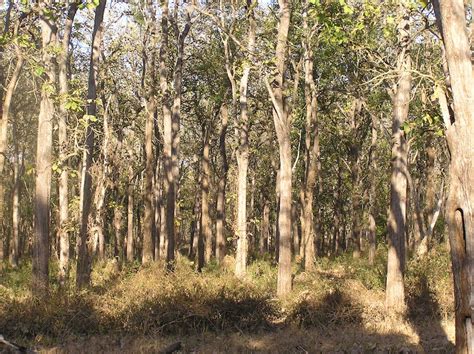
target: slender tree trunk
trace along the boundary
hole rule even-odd
[[[61,44],[62,49],[61,53],[58,57],[58,65],[59,71],[58,75],[59,91],[61,98],[59,108],[59,157],[62,166],[59,181],[59,270],[59,281],[63,286],[69,274],[69,253],[70,243],[69,239],[70,235],[67,229],[68,217],[69,212],[68,187],[67,152],[67,121],[68,113],[66,108],[67,98],[69,92],[68,85],[68,66],[70,39],[74,20],[78,7],[78,2],[72,2],[69,6],[66,20],[64,26],[63,38]]]
[[[270,213],[270,209],[269,204],[267,200],[265,200],[263,205],[263,213],[261,226],[260,247],[260,252],[262,255],[269,250],[269,241]]]
[[[361,148],[358,133],[360,126],[357,121],[362,109],[362,100],[358,98],[355,98],[353,104],[351,115],[351,134],[352,142],[350,147],[351,167],[352,197],[351,201],[352,203],[352,231],[350,241],[353,253],[353,258],[357,259],[360,258],[361,253],[362,217],[362,201],[360,181],[360,150]]]
[[[429,251],[433,229],[431,226],[432,221],[436,211],[436,173],[435,169],[436,151],[436,147],[432,144],[427,147],[427,156],[426,181],[426,191],[425,206],[423,212],[423,218],[425,223],[424,228],[425,231],[424,236],[420,241],[416,250],[418,255],[423,256]]]
[[[317,121],[317,96],[316,87],[313,75],[313,70],[314,62],[311,42],[312,34],[307,21],[309,4],[309,0],[306,0],[303,15],[303,29],[305,34],[304,43],[304,48],[305,93],[306,115],[305,160],[305,176],[303,206],[303,226],[304,260],[305,270],[310,270],[314,267],[315,249],[315,232],[313,210],[313,201],[314,191],[317,181],[320,149],[319,144],[319,135]]]
[[[368,227],[369,255],[368,256],[369,264],[372,265],[375,263],[376,249],[377,248],[376,241],[376,224],[374,215],[375,213],[375,204],[377,197],[376,181],[374,177],[370,187],[369,194]],[[378,129],[379,122],[375,115],[372,115],[372,120],[371,124],[372,136],[371,144],[369,152],[369,165],[372,170],[375,171],[377,170],[377,156],[376,151],[377,147]]]
[[[218,263],[221,263],[226,253],[225,219],[225,201],[228,167],[225,141],[226,137],[228,121],[228,112],[227,105],[224,103],[221,108],[220,112],[221,120],[221,128],[219,142],[220,152],[222,163],[221,173],[219,177],[217,199],[217,205],[216,212],[217,210],[216,223],[216,259]]]
[[[50,199],[53,126],[54,108],[54,104],[51,92],[54,87],[56,79],[54,67],[54,59],[50,51],[48,50],[56,34],[56,28],[45,12],[45,8],[51,5],[51,1],[40,1],[40,23],[42,39],[42,63],[45,67],[46,79],[41,94],[41,99],[39,116],[38,121],[38,133],[36,157],[36,178],[35,201],[35,229],[33,241],[32,288],[34,294],[41,295],[48,290],[49,264]]]
[[[239,147],[237,151],[237,162],[238,170],[237,183],[238,187],[237,192],[237,243],[235,273],[237,277],[241,277],[245,276],[247,268],[248,250],[247,219],[247,179],[249,158],[248,123],[248,84],[251,68],[251,56],[254,52],[256,32],[256,25],[254,11],[254,0],[247,0],[249,26],[247,36],[247,46],[248,56],[243,66],[243,73],[240,82],[240,119],[238,123],[239,140]]]
[[[194,259],[196,255],[197,247],[197,240],[199,236],[200,210],[200,193],[196,190],[195,197],[191,225],[190,232],[189,251],[188,256],[190,259]],[[199,180],[199,189],[201,188]]]
[[[157,108],[156,95],[155,49],[157,41],[156,18],[155,14],[156,10],[152,2],[147,2],[147,15],[148,27],[145,36],[149,37],[150,47],[144,46],[144,51],[150,51],[151,53],[143,53],[143,57],[144,77],[149,79],[142,82],[143,89],[147,91],[146,96],[145,146],[145,182],[144,209],[142,263],[146,264],[154,260],[154,240],[153,236],[155,212],[154,193],[153,189],[155,160],[153,152],[154,123]]]
[[[206,126],[203,130],[203,150],[201,166],[202,175],[201,180],[201,214],[200,237],[203,241],[198,244],[203,246],[205,249],[198,249],[199,257],[199,264],[198,268],[201,269],[204,265],[210,261],[212,254],[212,241],[211,224],[209,210],[209,183],[210,179],[209,142],[210,128]],[[205,263],[201,263],[203,259]]]
[[[402,126],[408,116],[411,86],[411,60],[407,46],[409,39],[409,20],[407,15],[399,25],[399,33],[401,53],[398,60],[399,79],[394,91],[393,104],[392,141],[392,165],[390,210],[388,220],[388,230],[389,242],[386,293],[386,307],[391,310],[398,311],[403,311],[405,307],[404,278],[405,258],[406,211],[407,195],[407,176],[408,168],[407,164],[408,148]]]
[[[471,136],[474,129],[474,94],[472,89],[473,75],[470,47],[467,32],[464,4],[463,0],[446,0],[433,2],[444,43],[454,105],[454,124],[449,120],[445,120],[446,128],[446,135],[451,155],[451,160],[449,174],[449,184],[450,188],[446,210],[450,241],[452,265],[454,277],[456,348],[457,353],[470,353],[474,350],[473,345],[473,314],[470,306],[473,302],[473,275],[474,205],[474,143]]]
[[[291,148],[290,134],[291,124],[288,106],[286,101],[284,92],[285,88],[285,77],[288,41],[288,35],[290,23],[291,12],[288,0],[279,0],[280,14],[278,27],[277,44],[275,53],[277,74],[273,83],[273,88],[266,79],[266,85],[272,101],[273,107],[273,118],[279,145],[280,164],[279,177],[279,191],[280,195],[279,206],[278,228],[279,232],[278,249],[278,268],[277,291],[277,296],[285,296],[291,291],[292,287],[291,262],[291,227],[292,181]]]
[[[20,220],[20,194],[21,172],[20,153],[18,147],[16,129],[15,124],[13,129],[14,133],[15,146],[14,167],[14,183],[13,187],[12,210],[12,236],[10,240],[10,265],[15,269],[18,265],[19,258],[20,236],[19,232]]]
[[[80,205],[80,224],[77,267],[76,284],[78,288],[82,288],[86,286],[90,283],[91,261],[92,262],[88,241],[88,224],[90,211],[91,197],[92,180],[90,172],[90,167],[92,163],[92,157],[94,146],[94,131],[90,121],[86,131],[86,137],[81,178]],[[103,19],[105,10],[106,0],[100,0],[98,7],[96,8],[93,33],[92,34],[92,48],[90,61],[88,87],[88,102],[86,110],[88,118],[97,116],[97,107],[96,103],[97,95],[97,80],[103,30]]]
[[[134,258],[134,228],[133,230],[134,224],[134,188],[133,171],[133,167],[130,165],[129,170],[127,193],[128,200],[127,207],[127,235],[126,254],[128,262],[133,262]]]
[[[5,197],[5,187],[4,174],[5,160],[8,138],[8,126],[11,104],[13,96],[23,65],[24,59],[19,47],[15,45],[16,59],[15,67],[9,81],[6,84],[6,88],[1,90],[0,96],[2,99],[0,129],[0,228],[4,219]],[[0,234],[0,264],[3,259],[4,240],[4,236]],[[17,35],[20,23],[18,22],[15,28],[15,35]],[[10,1],[7,14],[9,15],[13,1]],[[8,20],[5,25],[5,34],[8,30]],[[3,72],[1,76],[3,78]]]
[[[173,190],[172,200],[168,200],[170,193],[170,183],[173,179],[171,162],[172,154],[172,144],[173,140],[172,133],[172,124],[171,101],[168,80],[168,70],[167,66],[168,56],[169,32],[168,30],[169,24],[169,0],[161,0],[162,11],[161,20],[161,44],[159,56],[159,67],[160,87],[162,98],[163,132],[163,184],[162,203],[160,213],[161,217],[160,234],[160,258],[166,257],[166,244],[171,236],[174,238],[174,192]],[[167,202],[172,203],[172,209],[168,208]],[[170,229],[172,229],[173,235],[168,235]],[[170,209],[170,217],[166,212]]]
[[[115,237],[115,258],[117,262],[118,270],[120,270],[123,262],[124,254],[124,239],[122,235],[122,208],[120,205],[116,205],[114,209],[113,225],[114,229]],[[118,193],[116,193],[116,197],[118,200]]]

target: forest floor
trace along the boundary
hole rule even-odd
[[[0,333],[8,340],[44,353],[112,353],[135,352],[139,353],[164,352],[179,341],[184,353],[252,353],[256,352],[275,353],[452,353],[454,338],[452,285],[448,252],[440,248],[433,251],[425,258],[408,261],[406,278],[407,311],[404,317],[386,314],[384,307],[384,292],[386,252],[381,248],[375,266],[370,266],[365,259],[354,260],[349,256],[319,260],[313,272],[301,272],[297,261],[294,265],[294,291],[285,299],[276,299],[276,266],[269,261],[257,260],[249,266],[247,279],[238,281],[232,274],[232,259],[228,258],[223,266],[209,265],[202,274],[195,273],[190,262],[180,258],[174,273],[166,274],[159,263],[143,268],[136,264],[126,265],[119,272],[113,263],[107,262],[94,265],[93,286],[88,291],[78,292],[72,289],[60,289],[53,278],[51,291],[47,299],[33,299],[28,289],[32,267],[27,263],[17,270],[6,269],[0,272]]]

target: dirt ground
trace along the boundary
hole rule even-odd
[[[341,327],[326,331],[321,330],[286,327],[267,332],[248,334],[241,332],[237,329],[234,333],[227,333],[217,334],[209,333],[180,338],[176,337],[144,337],[140,338],[124,337],[117,338],[111,337],[99,337],[85,338],[64,343],[64,345],[39,349],[40,353],[56,354],[63,353],[208,353],[450,353],[454,352],[454,325],[453,321],[419,325],[404,323],[388,323],[372,330],[353,326]],[[181,343],[179,350],[172,351],[173,344]]]

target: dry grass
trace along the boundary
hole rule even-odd
[[[127,265],[119,274],[112,263],[96,264],[93,275],[93,285],[89,291],[81,292],[53,287],[47,299],[33,299],[28,290],[30,268],[25,266],[15,271],[6,271],[0,275],[0,317],[0,331],[5,337],[24,345],[49,348],[51,352],[155,352],[175,341],[183,341],[183,352],[301,352],[350,350],[376,352],[384,348],[420,351],[429,346],[446,352],[452,350],[452,286],[447,252],[440,249],[422,260],[411,261],[408,267],[407,280],[408,313],[405,318],[393,318],[385,314],[383,285],[379,279],[384,276],[383,251],[376,267],[369,267],[364,260],[354,261],[345,257],[332,261],[322,260],[313,273],[295,272],[295,291],[284,300],[276,299],[274,290],[276,286],[276,268],[267,261],[257,261],[250,266],[247,280],[238,280],[231,273],[231,258],[226,260],[227,267],[221,268],[211,264],[202,274],[196,273],[188,261],[180,259],[174,273],[167,273],[160,263],[141,268],[136,265]]]

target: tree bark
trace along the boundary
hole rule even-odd
[[[80,206],[80,224],[77,267],[76,285],[79,289],[88,286],[90,282],[91,263],[92,261],[89,248],[88,235],[88,224],[90,211],[91,199],[92,178],[90,172],[90,167],[92,163],[92,158],[94,146],[94,131],[91,126],[92,122],[89,121],[86,129],[85,148],[83,158],[83,163],[81,177]],[[95,12],[94,26],[92,36],[92,47],[90,61],[88,85],[88,103],[86,109],[88,118],[95,117],[97,113],[97,107],[96,103],[97,95],[97,80],[103,32],[103,20],[106,4],[106,0],[100,0],[99,4]]]
[[[21,172],[22,163],[20,163],[20,159],[24,158],[20,154],[18,146],[17,134],[15,124],[13,130],[13,135],[15,148],[14,165],[14,183],[13,187],[12,208],[12,236],[10,240],[10,253],[9,257],[10,265],[14,268],[18,267],[19,258],[20,238],[19,230],[20,224],[20,188],[21,178],[22,170]]]
[[[395,311],[404,311],[405,307],[404,276],[405,262],[406,205],[407,201],[407,183],[408,169],[407,165],[408,149],[406,139],[402,127],[408,116],[411,86],[411,60],[408,47],[409,37],[409,23],[408,15],[405,15],[398,27],[401,52],[398,59],[398,83],[395,88],[393,99],[392,144],[392,165],[390,207],[388,219],[388,232],[389,240],[386,293],[386,308]]]
[[[62,50],[58,58],[58,78],[60,98],[59,111],[59,157],[61,165],[61,171],[59,181],[59,271],[58,275],[60,284],[64,285],[69,273],[69,250],[70,246],[69,235],[67,228],[69,210],[68,189],[67,152],[67,145],[68,141],[67,132],[67,121],[68,113],[66,107],[67,100],[69,92],[68,83],[68,65],[70,40],[74,20],[78,7],[78,3],[74,1],[69,6],[67,15],[64,26],[63,37],[61,43]]]
[[[279,0],[280,13],[278,27],[277,43],[275,56],[276,62],[276,76],[273,83],[273,89],[267,79],[266,84],[272,101],[273,107],[273,118],[279,145],[280,164],[279,177],[279,192],[280,196],[279,205],[278,230],[279,234],[278,245],[278,264],[277,295],[281,297],[286,295],[292,290],[291,257],[291,230],[292,178],[291,151],[291,145],[290,136],[291,124],[288,106],[284,92],[286,84],[285,79],[287,52],[288,40],[291,12],[288,0]]]
[[[319,138],[319,134],[317,122],[317,93],[313,73],[314,62],[311,42],[313,34],[308,24],[308,10],[310,5],[309,0],[305,0],[303,19],[304,43],[304,61],[305,83],[306,124],[305,128],[306,132],[305,141],[305,177],[303,195],[303,222],[304,262],[305,270],[310,270],[314,267],[315,253],[315,230],[314,223],[313,202],[314,190],[316,186],[319,169],[319,157],[320,153]]]
[[[209,209],[209,179],[210,181],[209,143],[210,127],[203,127],[203,149],[201,165],[201,170],[202,174],[201,179],[201,207],[200,230],[198,248],[198,269],[201,270],[204,265],[210,262],[212,254],[212,238]]]
[[[472,89],[473,75],[470,46],[467,31],[464,4],[463,0],[450,0],[433,2],[445,48],[454,105],[454,122],[445,119],[446,129],[446,136],[451,155],[451,160],[449,174],[449,192],[446,213],[449,232],[454,280],[455,307],[456,353],[469,353],[473,351],[473,317],[471,305],[473,301],[473,277],[474,203],[474,143],[471,136],[474,129],[474,94]]]
[[[127,237],[126,250],[127,262],[133,262],[134,258],[134,200],[134,191],[133,168],[131,165],[129,169],[127,192],[128,201],[127,206]]]
[[[143,90],[146,91],[146,111],[145,134],[145,185],[143,235],[143,246],[142,263],[146,264],[154,260],[154,240],[153,236],[155,212],[154,193],[153,189],[155,160],[153,152],[154,122],[157,108],[156,97],[155,49],[157,40],[156,21],[155,14],[156,10],[152,2],[147,2],[147,18],[148,24],[145,36],[149,37],[150,47],[144,46],[143,59],[144,75],[148,80],[143,80]],[[167,21],[163,18],[162,21]],[[147,59],[150,55],[150,60]]]
[[[263,204],[263,212],[261,226],[260,247],[260,254],[262,255],[269,250],[269,239],[270,229],[269,231],[270,223],[270,211],[269,202],[265,199],[264,203]]]
[[[217,214],[216,219],[216,259],[218,263],[221,263],[226,253],[225,219],[225,200],[227,180],[228,166],[226,150],[226,142],[225,144],[228,122],[228,110],[227,105],[225,102],[221,107],[220,113],[221,119],[221,128],[219,140],[220,153],[222,162],[222,166],[221,173],[219,177],[217,197],[217,205],[216,210]]]
[[[369,194],[368,227],[369,255],[368,256],[369,264],[372,265],[375,263],[376,250],[377,246],[376,241],[376,223],[374,213],[375,215],[375,203],[377,198],[377,194],[376,183],[375,178],[372,178]],[[377,147],[378,129],[379,122],[375,115],[372,115],[372,120],[371,124],[372,136],[371,144],[369,152],[369,166],[373,171],[377,171],[377,152],[376,154]]]
[[[48,49],[53,42],[56,31],[55,25],[45,12],[45,8],[51,5],[51,0],[40,1],[40,24],[42,40],[42,63],[45,68],[45,80],[41,92],[41,99],[39,116],[38,121],[38,133],[36,157],[36,177],[35,200],[35,231],[33,241],[32,284],[32,290],[35,295],[43,295],[47,291],[49,283],[49,244],[50,222],[50,203],[52,148],[54,108],[54,104],[52,96],[56,79],[54,64],[54,58]]]
[[[251,68],[252,55],[255,47],[256,29],[256,25],[254,12],[255,0],[247,0],[247,13],[249,24],[247,35],[247,50],[248,54],[243,65],[243,73],[240,82],[240,118],[238,122],[239,143],[239,147],[237,151],[237,162],[238,170],[237,183],[238,187],[237,192],[237,246],[236,255],[235,274],[238,278],[245,276],[247,268],[248,251],[249,245],[247,231],[247,180],[249,157],[248,106],[248,84]]]
[[[14,92],[16,88],[24,62],[24,58],[18,45],[15,45],[16,60],[15,67],[9,81],[6,84],[5,90],[1,89],[0,97],[2,98],[0,129],[0,226],[1,228],[1,223],[4,219],[5,184],[4,175],[5,160],[8,138],[8,127],[11,104]],[[0,237],[0,262],[3,260],[4,238],[3,234]],[[14,36],[18,35],[18,31],[20,23],[19,20],[15,27]],[[4,33],[7,33],[9,27],[6,20]],[[13,1],[9,2],[8,15],[10,12]],[[1,76],[3,77],[3,72]]]

